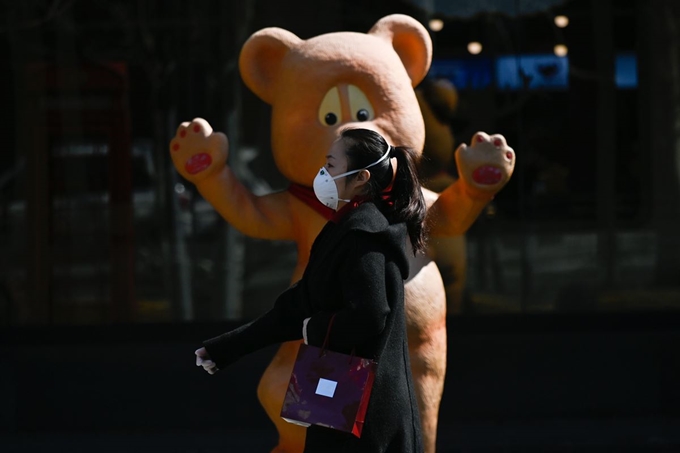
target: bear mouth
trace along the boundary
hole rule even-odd
[[[212,164],[212,159],[210,155],[206,153],[201,153],[193,156],[186,162],[185,167],[186,171],[190,174],[196,174],[208,168]]]
[[[475,182],[479,184],[486,185],[491,185],[499,183],[503,177],[501,169],[495,166],[487,165],[478,168],[473,172],[472,177]]]

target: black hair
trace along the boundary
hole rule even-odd
[[[348,161],[347,171],[364,168],[380,159],[389,150],[389,157],[378,164],[366,169],[372,174],[364,194],[371,201],[375,203],[391,223],[405,222],[414,252],[425,250],[425,233],[424,222],[426,211],[426,207],[416,167],[419,156],[413,149],[401,146],[395,147],[390,146],[382,136],[375,131],[364,129],[346,129],[341,132],[340,138],[346,145],[345,149]],[[389,193],[389,202],[383,199],[383,194],[390,184],[393,184]],[[395,176],[391,162],[392,156],[397,158],[397,170]],[[356,178],[356,174],[350,176]]]

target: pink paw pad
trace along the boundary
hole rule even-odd
[[[210,155],[206,153],[201,153],[193,156],[186,162],[185,167],[186,171],[190,174],[196,174],[208,168],[212,164],[212,159]]]
[[[513,156],[513,153],[509,151],[507,152],[506,153],[506,157],[508,160],[512,160]]]
[[[493,143],[494,145],[494,146],[498,147],[502,146],[502,141],[499,139],[495,139]]]
[[[481,143],[482,142],[486,142],[486,140],[483,135],[479,134],[481,135],[477,135],[476,140]]]
[[[186,135],[186,130],[184,129],[182,130],[181,130],[179,134],[181,138],[184,138]]]
[[[178,143],[174,143],[172,147],[173,151],[178,151],[180,149],[180,145]]]
[[[197,133],[201,131],[201,126],[197,124],[195,126],[194,124],[193,131]]]
[[[502,173],[500,169],[494,166],[487,165],[478,168],[474,171],[472,176],[474,181],[478,183],[478,184],[491,185],[495,184],[501,181],[502,177]]]

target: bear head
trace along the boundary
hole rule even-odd
[[[245,83],[257,96],[272,106],[272,151],[277,167],[288,180],[310,187],[314,177],[325,161],[325,155],[341,130],[348,127],[360,127],[374,130],[383,135],[390,144],[397,146],[409,146],[421,153],[425,137],[425,128],[414,88],[426,75],[431,62],[432,44],[427,30],[413,18],[403,15],[390,15],[379,20],[368,33],[340,32],[326,34],[304,40],[285,30],[278,28],[267,28],[254,33],[243,46],[239,61],[240,72]]]

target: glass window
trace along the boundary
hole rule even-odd
[[[515,2],[515,10],[506,8],[513,2],[498,2],[482,12],[469,2],[432,4],[432,14],[444,20],[437,27],[430,84],[445,78],[456,87],[459,103],[442,122],[447,122],[458,143],[468,141],[476,130],[491,130],[504,134],[517,153],[517,165],[511,181],[495,198],[466,235],[467,264],[464,291],[452,284],[448,294],[450,311],[471,314],[518,312],[664,311],[680,308],[680,261],[671,255],[678,250],[679,236],[671,230],[680,226],[680,200],[678,196],[677,131],[670,125],[680,99],[670,62],[676,60],[678,37],[670,17],[679,11],[670,2],[650,3],[627,1],[604,2],[565,1],[552,4],[537,2]],[[445,259],[440,259],[445,280],[460,277]],[[470,75],[479,73],[477,80],[492,80],[484,85],[469,83]],[[535,6],[542,11],[527,11]]]
[[[236,231],[173,167],[167,147],[179,123],[201,116],[230,138],[230,164],[243,183],[256,195],[287,188],[271,154],[270,108],[243,85],[238,68],[238,54],[247,37],[266,26],[281,26],[304,39],[340,29],[365,32],[380,18],[391,13],[408,13],[429,27],[434,46],[431,71],[417,90],[432,109],[435,121],[452,133],[454,148],[423,152],[451,154],[478,130],[504,134],[518,155],[511,182],[488,205],[465,236],[442,241],[437,260],[447,286],[450,314],[664,311],[680,309],[680,118],[678,10],[674,2],[547,0],[532,2],[457,2],[412,0],[396,2],[284,2],[268,1],[210,2],[189,9],[181,2],[66,2],[56,10],[8,5],[6,27],[0,35],[0,47],[7,56],[0,64],[9,81],[0,87],[6,142],[0,161],[0,325],[177,322],[251,318],[263,312],[289,283],[298,252],[292,242],[251,239]],[[423,177],[438,191],[431,173],[458,178],[452,158],[435,168],[423,168]]]

